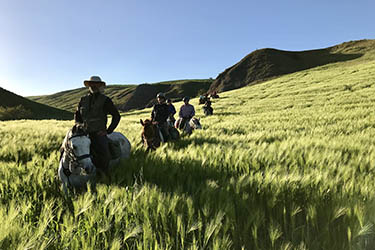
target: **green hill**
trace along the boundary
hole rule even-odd
[[[165,92],[168,98],[178,100],[187,95],[193,97],[207,92],[211,92],[215,90],[220,92],[234,89],[261,82],[271,78],[316,67],[334,63],[355,60],[359,59],[367,53],[375,49],[375,40],[362,40],[349,42],[323,49],[303,51],[283,51],[269,48],[257,50],[249,54],[239,62],[223,72],[214,80],[183,80],[169,81],[150,84],[130,85],[108,85],[105,90],[105,94],[111,97],[117,107],[122,111],[128,111],[134,109],[139,109],[150,107],[156,102],[155,97],[158,92]],[[64,110],[70,111],[74,111],[80,98],[87,93],[87,89],[82,87],[77,89],[69,90],[50,95],[27,97],[31,100]]]
[[[375,49],[375,40],[362,40],[349,42],[323,49],[312,50],[296,52],[292,51],[285,51],[267,48],[254,51],[241,60],[241,61],[227,69],[218,76],[210,87],[210,92],[215,90],[220,92],[243,87],[247,85],[256,83],[274,77],[303,70],[332,63],[357,59],[362,56],[367,52]]]
[[[155,97],[158,92],[162,92],[166,93],[167,97],[176,100],[181,99],[186,95],[194,97],[202,93],[207,92],[213,80],[205,79],[203,80],[183,80],[169,81],[150,84],[130,85],[108,85],[105,89],[104,93],[108,96],[111,97],[116,106],[122,111],[127,111],[133,109],[140,109],[152,106],[156,100]],[[64,91],[52,95],[36,96],[27,97],[31,100],[62,109],[70,111],[74,111],[81,97],[88,93],[87,88],[79,88],[77,89]]]
[[[0,88],[0,120],[26,119],[49,119],[68,120],[73,119],[73,113],[65,111],[32,101],[21,96],[17,95],[2,88]]]

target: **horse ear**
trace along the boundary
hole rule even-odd
[[[144,123],[142,119],[140,119],[140,122],[143,127],[144,125]]]
[[[77,124],[75,124],[72,128],[72,134],[76,134],[77,130]]]
[[[200,121],[200,118],[198,118],[198,121]]]

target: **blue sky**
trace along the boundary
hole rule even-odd
[[[50,94],[69,89],[83,87],[83,81],[93,75],[99,75],[109,84],[136,84],[178,79],[216,78],[218,74],[237,62],[249,53],[257,49],[269,47],[286,50],[307,50],[332,46],[346,41],[375,38],[374,17],[375,1],[332,0],[328,1],[278,0],[247,1],[195,0],[150,0],[146,1],[108,0],[0,0],[0,86],[22,96]]]

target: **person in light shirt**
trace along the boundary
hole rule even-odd
[[[190,98],[186,96],[183,99],[184,104],[180,107],[179,116],[182,119],[179,125],[180,130],[181,129],[184,128],[186,122],[190,120],[195,114],[195,110],[193,105],[189,104],[189,102]]]

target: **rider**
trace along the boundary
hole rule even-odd
[[[207,98],[207,99],[203,107],[204,110],[208,110],[209,112],[209,114],[213,114],[213,109],[211,105],[211,101],[210,98]]]
[[[183,99],[184,104],[181,107],[179,113],[179,117],[182,119],[179,125],[180,130],[181,129],[184,128],[186,122],[192,118],[195,114],[195,110],[193,105],[189,104],[190,97],[186,96]]]
[[[169,138],[169,133],[168,129],[167,118],[168,118],[170,113],[169,108],[169,107],[166,103],[166,98],[164,93],[158,93],[157,95],[157,99],[158,103],[153,106],[153,109],[151,114],[151,118],[153,122],[156,122],[164,138],[165,143]]]
[[[173,104],[172,105],[172,101],[171,99],[167,99],[167,103],[169,108],[169,118],[173,124],[175,121],[174,115],[176,114],[176,110]]]
[[[106,84],[99,76],[91,76],[89,80],[84,80],[84,85],[89,88],[89,93],[81,98],[74,116],[76,123],[84,124],[91,140],[91,147],[95,153],[93,161],[95,166],[107,172],[110,159],[110,154],[107,135],[112,133],[117,126],[121,118],[121,117],[117,109],[114,105],[111,99],[103,94],[103,90]],[[109,127],[107,129],[107,116],[109,113],[112,117],[112,119]]]

